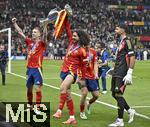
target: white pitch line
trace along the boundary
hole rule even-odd
[[[110,104],[97,100],[96,102],[100,104],[106,105],[106,106],[117,109],[118,107],[111,104]],[[140,117],[143,118],[150,120],[150,117],[136,112],[135,115]],[[61,88],[56,87],[52,85],[49,85],[45,83],[42,84],[45,86],[47,86],[52,88],[55,89],[59,90]],[[11,74],[22,78],[26,79],[26,77],[13,73],[9,73]],[[80,97],[81,95],[74,92],[71,92],[72,94]],[[87,99],[90,99],[88,96]]]
[[[50,80],[57,79],[61,79],[58,77],[54,77],[56,78],[44,78],[42,79]]]
[[[132,106],[132,108],[150,108],[150,106]]]

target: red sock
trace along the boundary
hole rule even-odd
[[[86,106],[82,104],[81,106],[80,104],[80,112],[83,112],[85,107]]]
[[[67,93],[61,93],[59,98],[59,102],[58,109],[62,110],[66,101],[67,97]]]
[[[27,96],[28,104],[32,105],[32,102],[33,96],[32,92],[28,91],[27,92]]]
[[[67,107],[69,111],[69,115],[72,116],[70,115],[74,115],[74,109],[73,100],[71,99],[69,100],[67,100]]]
[[[40,106],[41,102],[42,96],[41,92],[36,92],[36,101],[37,107]]]

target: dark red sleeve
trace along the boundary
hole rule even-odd
[[[70,45],[72,42],[72,32],[70,26],[70,24],[67,18],[65,19],[65,23],[64,23],[67,35],[69,43]]]
[[[26,37],[24,41],[25,42],[27,46],[31,43],[32,43],[31,39],[27,37]]]
[[[41,45],[44,49],[46,46],[46,44],[42,41],[41,40]]]

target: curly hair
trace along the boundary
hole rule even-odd
[[[79,45],[82,46],[88,46],[90,42],[90,39],[88,34],[84,31],[80,30],[75,30],[77,31],[73,31],[76,32],[78,34],[79,40]]]

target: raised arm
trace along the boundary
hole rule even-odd
[[[48,31],[47,33],[47,25],[49,24],[45,24],[43,27],[43,31],[42,40],[46,45],[48,44],[47,35]]]
[[[18,20],[16,18],[12,18],[12,22],[15,28],[20,35],[25,39],[26,37],[22,30],[18,25],[16,21]]]
[[[70,45],[71,42],[72,44],[72,32],[70,27],[70,23],[69,23],[68,19],[65,19],[65,27],[68,39]]]

